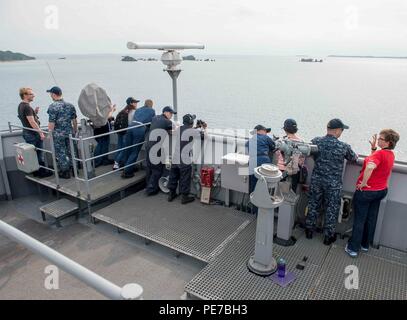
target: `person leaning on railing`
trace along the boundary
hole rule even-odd
[[[119,112],[114,122],[114,131],[121,130],[128,128],[129,123],[133,120],[134,113],[137,108],[137,104],[141,101],[130,96],[126,101],[126,107]],[[123,150],[116,153],[114,167],[113,165],[113,170],[116,170],[124,166],[124,161],[126,158],[126,154],[127,150]],[[117,133],[118,137],[117,149],[122,149],[126,147],[126,142],[127,136],[126,138],[127,131],[122,131]]]
[[[109,151],[110,139],[110,135],[105,135],[100,137],[96,137],[97,144],[94,152],[94,156],[99,158],[95,158],[95,168],[102,166],[113,165],[114,161],[110,159],[108,155],[106,155]],[[112,105],[110,111],[108,115],[106,124],[100,127],[94,127],[94,135],[96,136],[105,134],[110,132],[112,128],[111,129],[111,124],[114,120],[113,114],[116,110],[116,105]]]
[[[23,137],[26,143],[32,144],[37,148],[43,149],[43,141],[45,137],[44,133],[40,130],[40,124],[38,116],[39,109],[38,107],[34,110],[29,104],[34,101],[35,94],[31,88],[21,88],[19,92],[20,97],[22,101],[21,102],[18,107],[18,116],[24,128],[30,128],[35,130],[23,129]],[[41,168],[32,174],[37,177],[47,177],[52,175],[53,173],[44,169],[45,168]],[[38,161],[41,166],[45,166],[42,151],[37,149],[37,153]]]
[[[370,142],[372,154],[365,158],[361,173],[357,181],[356,189],[353,200],[354,214],[354,219],[352,235],[345,249],[346,252],[352,257],[357,257],[360,251],[367,252],[373,240],[380,204],[382,199],[386,197],[388,190],[388,183],[394,164],[395,156],[393,151],[400,137],[398,133],[391,129],[385,129],[380,132],[379,137],[375,134]]]

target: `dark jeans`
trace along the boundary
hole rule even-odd
[[[109,136],[102,136],[104,137],[96,138],[97,144],[96,149],[95,147],[94,155],[95,157],[100,155],[105,154],[110,151],[109,150],[110,138]],[[107,154],[106,156],[100,157],[96,159],[95,160],[95,166],[97,166],[106,165],[110,163]]]
[[[387,189],[379,191],[356,191],[353,198],[354,218],[352,236],[348,243],[348,248],[358,253],[362,245],[365,248],[369,248],[369,246],[373,241],[380,204],[381,200],[384,199],[387,194]]]
[[[43,142],[40,138],[39,134],[37,133],[26,131],[23,132],[23,137],[26,143],[34,145],[36,148],[40,148],[43,149]],[[44,165],[43,153],[40,150],[36,150],[37,154],[38,161],[40,165]]]
[[[115,158],[115,162],[120,163],[118,164],[124,165],[125,160],[128,149],[125,150],[117,152]],[[118,140],[117,149],[121,149],[124,148],[128,146],[126,142],[126,134],[118,134]]]
[[[138,144],[140,144],[129,149],[128,150],[128,154],[127,159],[125,163],[125,167],[126,166],[130,165],[136,162],[138,158],[140,150],[142,149],[142,144],[140,143],[143,143],[145,139],[145,129],[141,127],[129,130],[127,134],[126,143],[127,146]],[[135,165],[128,167],[124,170],[126,174],[130,174],[134,173],[135,169]]]

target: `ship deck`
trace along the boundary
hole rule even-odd
[[[356,259],[350,258],[343,250],[345,243],[343,239],[330,246],[323,246],[321,236],[310,240],[304,238],[302,230],[296,228],[297,243],[291,247],[274,246],[275,257],[284,257],[287,262],[287,268],[297,276],[296,280],[286,288],[280,287],[267,278],[258,277],[247,270],[246,262],[254,252],[256,222],[252,216],[230,208],[203,205],[197,202],[182,206],[178,199],[171,203],[166,202],[164,195],[147,198],[140,192],[92,213],[94,217],[108,223],[89,224],[86,219],[67,219],[63,221],[64,228],[59,230],[50,224],[40,222],[40,214],[32,208],[42,205],[35,197],[0,204],[0,218],[13,225],[119,285],[134,282],[140,283],[145,289],[145,299],[179,299],[185,291],[188,298],[211,299],[263,299],[267,300],[290,299],[388,299],[407,300],[407,253],[382,247],[378,250],[374,249]],[[44,268],[48,263],[20,246],[0,236],[0,299],[102,299],[101,295],[61,271],[61,289],[54,292],[44,289]],[[359,289],[345,289],[345,268],[352,265],[359,268]],[[306,260],[304,271],[296,269],[297,264],[303,261],[305,256]],[[117,234],[117,229],[129,231]],[[151,245],[146,245],[145,239],[151,240]]]
[[[58,190],[55,176],[44,178],[39,178],[32,175],[26,175],[26,179],[38,184],[76,198],[85,201],[95,202],[99,200],[107,197],[113,194],[124,190],[140,182],[144,181],[146,175],[144,170],[140,170],[136,172],[134,177],[129,179],[124,179],[120,177],[122,171],[118,171],[114,173],[89,182],[90,186],[90,199],[88,199],[86,186],[85,182],[79,181],[77,182],[73,176],[69,179],[59,179],[60,187]],[[95,169],[96,176],[99,176],[112,170],[112,166],[102,166]],[[81,173],[82,169],[78,172]]]

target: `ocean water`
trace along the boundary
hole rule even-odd
[[[181,66],[183,70],[179,78],[179,114],[193,113],[207,122],[210,128],[250,129],[259,124],[271,127],[275,135],[282,135],[281,127],[286,118],[297,119],[300,135],[307,140],[325,134],[327,122],[332,118],[339,117],[352,128],[343,134],[341,139],[351,144],[358,153],[367,154],[371,148],[368,142],[372,134],[379,132],[383,128],[393,128],[402,135],[396,151],[398,161],[407,161],[407,59],[395,59],[328,58],[322,63],[300,63],[298,57],[217,57],[215,62],[202,62],[184,61]],[[100,56],[67,56],[67,60],[59,60],[55,57],[40,57],[35,61],[0,63],[0,105],[2,112],[0,128],[6,130],[8,121],[19,124],[16,112],[19,101],[18,89],[23,86],[32,87],[37,95],[33,105],[41,108],[40,115],[43,125],[47,122],[46,110],[51,101],[45,90],[55,84],[47,65],[47,61],[59,86],[64,90],[64,99],[76,105],[80,91],[86,84],[94,82],[105,88],[113,101],[120,108],[124,107],[126,98],[131,95],[142,100],[150,98],[155,102],[155,108],[160,111],[163,106],[172,104],[172,90],[170,77],[163,71],[164,67],[161,62],[121,62],[118,55]]]

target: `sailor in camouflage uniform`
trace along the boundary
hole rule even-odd
[[[49,123],[48,127],[53,133],[56,160],[59,168],[59,175],[61,178],[68,179],[70,178],[70,171],[72,164],[69,141],[69,135],[74,134],[77,130],[77,122],[76,120],[77,116],[75,108],[72,104],[65,102],[62,97],[62,90],[58,87],[54,87],[46,91],[50,93],[50,95],[54,102],[49,106],[47,113],[49,114]]]
[[[341,204],[342,180],[345,159],[353,162],[357,160],[357,156],[348,144],[338,140],[344,130],[349,128],[339,119],[333,119],[328,123],[326,136],[314,138],[311,142],[318,146],[318,153],[314,155],[315,165],[311,178],[310,195],[308,209],[308,214],[306,220],[306,236],[308,239],[312,238],[312,232],[315,227],[318,214],[322,204],[324,204],[325,213],[324,220],[324,244],[329,245],[336,240],[335,231]]]

